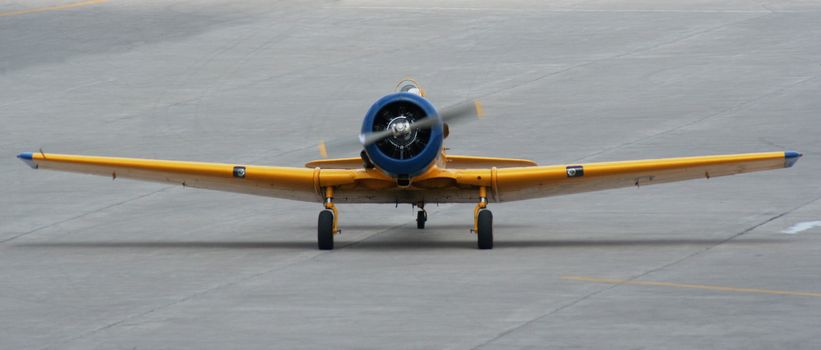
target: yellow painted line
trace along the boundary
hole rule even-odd
[[[100,4],[110,1],[108,0],[88,0],[84,1],[59,5],[37,8],[21,10],[5,12],[0,12],[0,17],[5,17],[12,16],[35,13],[50,11],[67,9],[90,5]]]
[[[629,280],[601,278],[580,276],[561,276],[561,280],[569,280],[602,283],[617,285],[631,285],[652,286],[678,288],[695,289],[729,292],[762,294],[775,295],[799,296],[816,297],[821,298],[821,293],[817,292],[790,291],[750,288],[740,288],[710,285],[688,284],[668,282]]]

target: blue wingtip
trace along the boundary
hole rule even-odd
[[[34,169],[37,169],[37,165],[34,163],[33,158],[33,153],[31,152],[25,152],[17,155],[17,158],[21,159],[24,162],[30,167]]]
[[[785,167],[788,168],[793,166],[803,154],[800,153],[795,151],[786,151],[785,154]]]

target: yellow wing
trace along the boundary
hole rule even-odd
[[[790,167],[802,156],[799,152],[778,152],[674,158],[581,164],[491,169],[454,170],[459,172],[456,178],[461,185],[486,186],[494,201],[501,202],[553,196],[634,186],[641,186],[702,178],[707,178],[774,169]]]
[[[315,168],[317,167],[325,169],[325,168],[332,169],[359,169],[363,168],[363,159],[360,157],[351,157],[349,158],[339,158],[331,159],[313,160],[305,163],[305,168]]]
[[[355,175],[350,170],[333,169],[327,170],[299,168],[193,162],[71,155],[35,153],[23,153],[17,156],[35,169],[48,169],[108,176],[115,179],[124,178],[175,184],[198,188],[258,195],[305,201],[322,201],[321,188],[328,185],[338,186],[354,183]]]
[[[641,186],[700,178],[706,178],[788,167],[792,166],[802,154],[795,152],[771,152],[765,153],[694,157],[548,166],[498,167],[466,169],[444,169],[434,166],[428,172],[415,178],[412,186],[404,189],[396,186],[395,180],[374,169],[333,169],[280,167],[88,156],[34,153],[23,153],[18,156],[33,168],[40,168],[150,181],[177,184],[185,186],[313,202],[322,200],[323,187],[332,186],[336,189],[335,201],[353,203],[416,203],[421,201],[444,203],[474,203],[478,201],[478,187],[486,187],[493,201],[498,202],[528,199],[633,186]],[[465,157],[465,164],[497,160]],[[353,165],[354,158],[340,160],[336,166]],[[513,160],[525,166],[529,161]],[[495,164],[503,166],[513,163]]]
[[[488,168],[495,167],[499,168],[514,167],[523,167],[536,166],[537,164],[531,160],[521,159],[454,155],[449,154],[444,156],[444,164],[443,168],[452,169],[467,169]],[[348,158],[344,158],[313,160],[306,163],[304,167],[311,168],[316,167],[334,169],[361,169],[363,166],[363,161],[361,157],[352,157]]]
[[[453,155],[447,154],[445,157],[446,168],[451,169],[489,168],[492,167],[502,168],[513,167],[528,167],[535,166],[538,164],[530,160],[523,159],[505,158],[485,157],[471,156]]]

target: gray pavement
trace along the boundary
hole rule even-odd
[[[771,349],[821,349],[821,226],[789,235],[780,232],[798,223],[821,220],[821,6],[818,2],[561,1],[557,2],[409,1],[248,2],[214,1],[102,1],[85,3],[44,0],[0,3],[0,349],[448,348]],[[451,129],[450,153],[529,158],[543,164],[796,149],[806,154],[794,168],[725,178],[494,205],[496,249],[479,252],[469,232],[471,205],[432,206],[427,230],[417,231],[411,208],[369,205],[341,206],[341,250],[315,251],[315,224],[320,205],[28,169],[14,155],[43,147],[48,152],[299,166],[316,155],[312,148],[318,138],[355,134],[369,105],[407,74],[419,80],[439,106],[481,96],[490,118]]]

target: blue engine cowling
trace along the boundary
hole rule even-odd
[[[365,147],[366,153],[375,166],[392,176],[399,177],[410,177],[418,175],[428,169],[433,163],[441,150],[443,139],[443,124],[440,119],[431,129],[417,130],[410,134],[397,137],[390,137]],[[384,130],[393,122],[400,120],[405,120],[413,122],[423,118],[439,118],[437,111],[429,101],[422,97],[415,94],[404,92],[399,92],[382,97],[371,106],[364,119],[361,130],[363,134]]]

